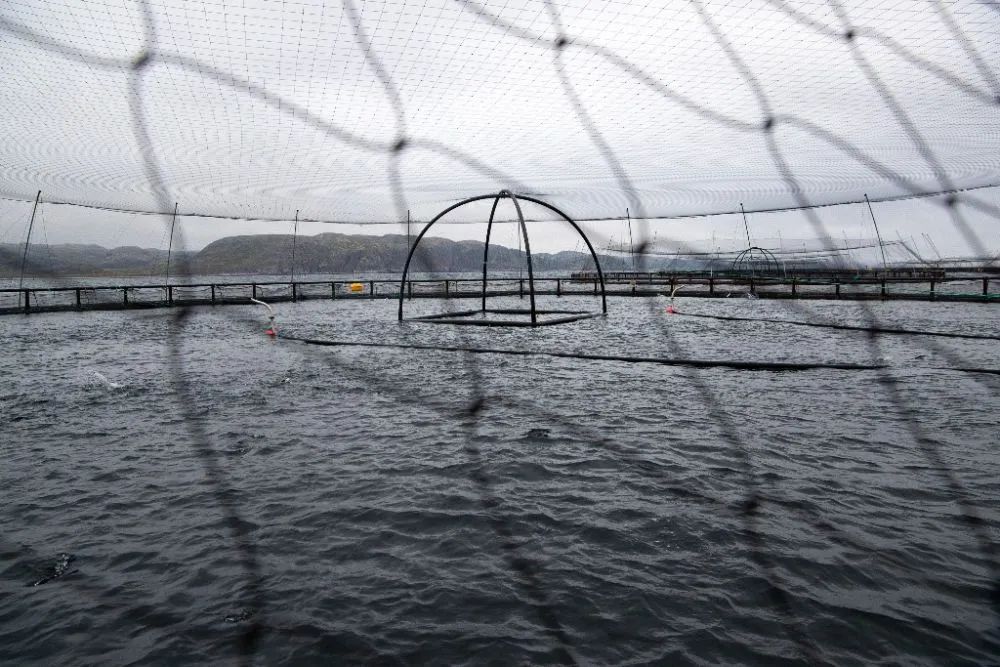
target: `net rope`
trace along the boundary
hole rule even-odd
[[[748,212],[799,211],[823,250],[839,250],[817,212],[822,207],[860,203],[858,191],[879,202],[927,199],[940,208],[947,231],[961,238],[971,256],[996,260],[992,234],[1000,209],[986,197],[1000,175],[1000,87],[993,63],[998,62],[1000,9],[975,1],[698,0],[660,5],[584,2],[512,2],[499,7],[465,0],[404,3],[261,2],[250,7],[176,2],[126,4],[33,2],[3,5],[0,13],[0,62],[10,92],[0,99],[0,194],[16,203],[44,190],[47,203],[163,216],[181,201],[188,217],[269,221],[299,220],[365,224],[427,219],[453,201],[503,188],[545,198],[579,220],[619,220],[626,206],[635,214],[639,266],[660,247],[682,247],[683,239],[653,240],[648,221],[735,214],[734,202],[751,201]],[[786,502],[763,482],[752,453],[721,398],[666,325],[658,333],[672,362],[700,398],[721,439],[740,455],[746,493],[738,507],[747,543],[803,660],[820,665],[821,651],[801,620],[760,528],[762,509]],[[477,348],[457,335],[472,382],[462,423],[480,497],[510,568],[564,663],[581,662],[545,582],[545,563],[522,552],[484,465],[478,429],[483,413],[513,399],[486,394],[474,353],[499,351]],[[237,641],[247,663],[268,626],[256,547],[233,503],[218,453],[197,415],[178,332],[190,309],[176,309],[167,343],[178,412],[185,420],[223,512],[245,577],[246,617]],[[938,475],[992,571],[991,613],[1000,618],[1000,579],[993,540],[977,507],[916,419],[906,421],[909,435]],[[896,410],[905,415],[920,409],[906,401],[892,368],[873,363],[854,366],[877,375]],[[883,334],[926,334],[923,346],[941,352],[933,332],[894,331],[866,309],[869,354],[879,359]],[[411,388],[365,376],[372,389],[412,402]],[[824,326],[801,303],[786,308],[804,319],[782,325]],[[820,516],[808,520],[833,540],[849,539]],[[349,363],[331,354],[324,360],[339,372],[352,373]],[[182,255],[178,276],[189,279]],[[601,437],[601,446],[622,445]]]

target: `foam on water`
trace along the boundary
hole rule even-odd
[[[110,381],[107,377],[98,371],[92,371],[93,376],[97,378],[101,383],[109,389],[114,390],[122,389],[124,385]]]

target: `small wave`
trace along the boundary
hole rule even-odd
[[[228,615],[223,619],[228,623],[240,623],[249,620],[254,614],[253,610],[245,609],[241,609],[238,613]]]

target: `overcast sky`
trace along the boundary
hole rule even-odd
[[[137,5],[32,0],[0,3],[0,67],[5,81],[0,107],[0,195],[26,201],[0,201],[0,241],[22,241],[32,198],[40,188],[45,200],[149,211],[171,208],[208,215],[314,219],[358,224],[302,224],[301,234],[404,232],[403,225],[369,225],[404,219],[407,208],[418,225],[458,199],[508,188],[537,195],[582,220],[676,216],[841,201],[1000,183],[1000,111],[997,107],[1000,12],[982,2],[850,1],[841,16],[820,0],[788,0],[792,15],[775,0],[672,0],[656,3],[537,2],[520,0],[479,4],[442,0],[358,3],[249,1],[209,3],[180,0],[153,3],[148,18]],[[928,233],[944,255],[999,250],[996,189],[961,194],[954,214],[937,199],[875,205],[883,237],[922,239]],[[41,229],[49,241],[164,247],[164,219],[45,204]],[[800,214],[750,216],[751,233],[759,239],[873,238],[867,208],[855,205],[822,209],[814,219]],[[635,239],[652,238],[665,250],[743,235],[742,218],[730,215],[632,224]],[[247,222],[181,215],[181,236],[192,249],[236,233],[288,233],[290,222]],[[564,226],[540,223],[530,231],[538,250],[574,249],[577,240]],[[613,220],[587,224],[598,246],[627,237],[625,223]],[[482,225],[451,225],[438,232],[452,238],[482,238]],[[456,211],[456,221],[485,220],[488,204]]]

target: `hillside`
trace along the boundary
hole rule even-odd
[[[109,249],[95,244],[60,244],[50,245],[32,244],[29,249],[25,271],[25,275],[63,275],[98,276],[162,274],[166,267],[167,252],[163,250],[126,246]],[[20,244],[0,244],[0,278],[12,278],[19,274],[24,247]],[[174,251],[170,263],[180,262],[195,255],[196,253]]]
[[[366,273],[399,273],[405,261],[408,242],[405,235],[370,236],[326,233],[299,237],[295,240],[295,274]],[[195,252],[173,251],[171,258],[171,273],[288,275],[292,268],[292,235],[245,235],[222,238]],[[65,244],[47,246],[33,244],[29,249],[26,275],[75,275],[80,276],[161,275],[165,272],[167,254],[164,250],[133,247],[105,248],[97,245]],[[482,266],[483,243],[478,241],[455,241],[427,237],[421,242],[411,268],[412,272],[459,272],[480,271]],[[535,270],[568,272],[593,268],[589,254],[568,251],[554,254],[532,253]],[[515,271],[525,266],[524,253],[504,246],[490,245],[490,270]],[[0,243],[0,277],[9,279],[18,276],[23,245]],[[602,267],[609,270],[630,268],[629,258],[601,256]]]

